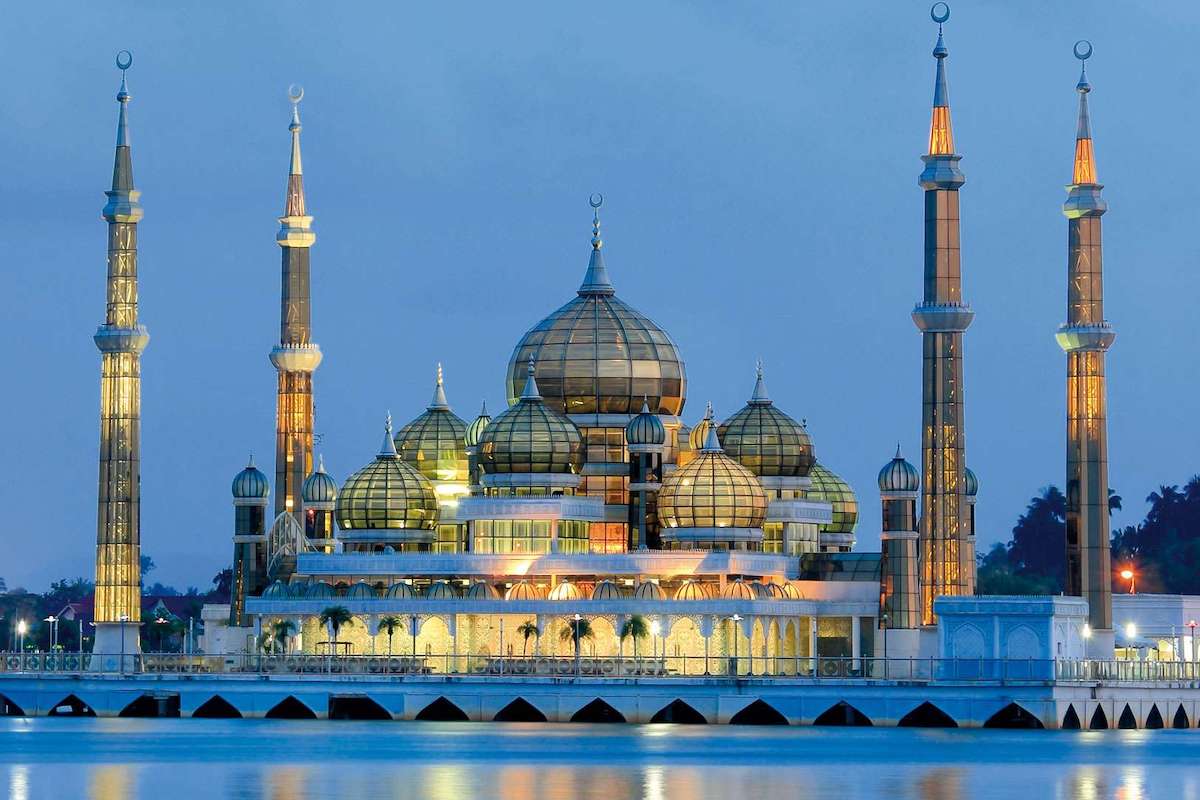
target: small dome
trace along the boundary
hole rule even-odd
[[[255,465],[252,455],[247,466],[236,475],[232,483],[232,494],[235,499],[264,499],[270,496],[270,487],[266,477]]]
[[[703,449],[709,430],[714,424],[714,417],[711,403],[707,403],[705,414],[695,427],[691,428],[687,440],[691,450],[696,451]]]
[[[562,581],[552,588],[547,599],[558,601],[563,600],[582,600],[583,596],[579,588],[574,584],[568,581]]]
[[[433,582],[426,590],[425,595],[427,599],[441,600],[458,599],[459,595],[454,586],[445,580]]]
[[[374,589],[370,585],[360,580],[350,587],[346,594],[346,599],[375,599],[377,596]]]
[[[403,582],[397,582],[390,585],[386,592],[385,597],[389,599],[410,599],[416,597],[416,593],[410,584]]]
[[[347,479],[337,497],[335,512],[338,525],[342,530],[390,529],[433,531],[437,524],[438,507],[435,491],[431,482],[417,470],[399,458],[391,434],[389,417],[383,447],[375,459]]]
[[[973,471],[969,468],[964,468],[964,492],[966,496],[975,497],[978,493],[979,486],[977,477]]]
[[[592,591],[590,596],[592,600],[619,600],[623,599],[623,595],[619,587],[612,580],[602,580],[596,584]]]
[[[262,599],[285,599],[291,596],[290,590],[287,584],[280,580],[276,580],[264,589],[261,595]]]
[[[710,427],[706,444],[688,464],[676,470],[664,479],[658,497],[658,515],[667,528],[760,528],[765,520],[768,501],[760,482],[752,472],[722,452],[715,430]]]
[[[773,582],[768,582],[763,584],[766,594],[769,599],[788,599],[787,593],[783,586]]]
[[[629,445],[664,445],[666,438],[666,429],[658,416],[650,413],[648,405],[644,402],[640,413],[635,416],[626,426],[625,430],[626,440]]]
[[[335,597],[336,593],[332,585],[325,582],[315,582],[308,585],[305,590],[304,595],[305,599],[331,599]]]
[[[812,442],[805,427],[775,407],[766,392],[760,364],[755,389],[747,405],[721,424],[718,432],[725,452],[756,475],[762,477],[806,477],[814,461]]]
[[[782,589],[784,594],[785,599],[792,600],[799,600],[804,598],[799,590],[794,584],[787,582],[782,585]]]
[[[878,487],[883,492],[916,492],[920,490],[920,475],[916,468],[904,459],[898,445],[895,457],[880,470],[878,477]]]
[[[426,411],[398,431],[394,439],[396,450],[404,461],[417,469],[430,481],[453,482],[466,482],[468,475],[468,465],[465,438],[467,428],[466,423],[451,411],[444,392],[442,371],[439,363],[433,398]]]
[[[856,528],[858,517],[858,508],[856,496],[847,482],[819,462],[813,464],[809,474],[812,484],[807,496],[827,502],[832,506],[832,522],[821,525],[821,531],[828,533],[853,533]]]
[[[304,480],[301,490],[302,503],[306,504],[321,503],[332,503],[336,501],[338,492],[336,482],[325,472],[323,457],[319,457],[317,469]]]
[[[762,599],[769,599],[771,596],[770,590],[760,581],[755,580],[747,583],[754,592],[757,598]]]
[[[583,450],[581,432],[570,420],[544,403],[533,375],[532,362],[529,367],[525,390],[516,403],[493,419],[486,427],[480,439],[480,452],[485,473],[563,473],[578,474],[582,463]]]
[[[482,406],[479,415],[467,426],[464,438],[466,447],[477,447],[480,443],[483,432],[490,423],[492,418],[488,413],[485,402]]]
[[[647,581],[639,583],[635,587],[633,595],[635,599],[644,600],[664,600],[666,597],[664,590],[656,583]]]
[[[676,591],[674,597],[675,600],[686,601],[705,600],[712,599],[708,587],[704,584],[696,580],[685,580]]]
[[[485,600],[496,600],[500,599],[499,593],[495,587],[489,583],[482,581],[477,581],[472,583],[465,594],[466,599]]]
[[[543,588],[524,580],[512,585],[505,593],[505,599],[517,601],[524,600],[539,600],[543,599]]]
[[[754,600],[759,598],[759,595],[750,584],[739,578],[731,582],[727,582],[722,592],[722,598],[726,599],[745,600]]]

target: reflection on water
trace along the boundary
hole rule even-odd
[[[86,798],[93,800],[314,800],[321,798],[456,800],[491,797],[500,800],[645,800],[803,797],[845,800],[884,797],[900,800],[957,800],[969,798],[1060,798],[1133,800],[1166,797],[1200,800],[1193,766],[1200,757],[1200,731],[1125,732],[924,731],[909,729],[757,729],[697,726],[612,726],[440,723],[355,723],[217,720],[39,720],[0,721],[0,786],[11,800]]]

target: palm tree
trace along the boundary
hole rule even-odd
[[[644,617],[640,615],[633,615],[623,623],[619,633],[620,643],[623,648],[624,639],[629,638],[633,638],[634,658],[638,658],[638,639],[649,637],[649,627]]]
[[[386,631],[388,639],[388,657],[390,658],[392,654],[392,646],[393,636],[396,629],[403,626],[403,621],[399,616],[389,615],[381,618],[379,622],[380,627]]]
[[[269,639],[272,643],[272,650],[276,646],[281,647],[287,654],[289,637],[295,633],[296,629],[296,625],[292,620],[284,619],[280,619],[273,622],[270,629]]]
[[[560,630],[559,637],[562,642],[572,641],[576,658],[580,655],[581,640],[594,640],[594,632],[588,620],[580,617],[580,619],[572,619]]]
[[[319,616],[319,622],[327,627],[332,635],[332,649],[336,654],[338,639],[338,633],[343,625],[353,625],[353,615],[343,606],[332,606],[324,609]]]
[[[531,638],[537,638],[541,635],[533,620],[527,620],[517,628],[517,633],[523,637],[523,657],[527,655],[528,641]]]

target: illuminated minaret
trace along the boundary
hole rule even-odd
[[[1087,98],[1091,88],[1083,68],[1077,86],[1079,104],[1073,177],[1062,212],[1068,219],[1067,318],[1055,337],[1067,356],[1066,557],[1066,593],[1086,598],[1089,604],[1089,625],[1101,637],[1113,628],[1110,565],[1107,454],[1105,354],[1116,336],[1104,317],[1103,304],[1101,218],[1107,207],[1101,195],[1102,185],[1097,182]],[[1091,54],[1091,45],[1083,40],[1075,45],[1075,54],[1083,63]]]
[[[140,581],[140,357],[150,338],[146,328],[138,324],[137,255],[137,224],[143,217],[139,191],[134,188],[127,110],[131,97],[127,89],[125,73],[133,61],[127,50],[116,57],[123,76],[117,97],[119,113],[112,187],[102,214],[108,225],[107,300],[105,320],[93,338],[102,355],[100,421],[94,653],[116,656],[138,653],[141,596]],[[117,669],[126,659],[115,658],[102,664],[101,669]]]
[[[922,463],[920,539],[921,579],[921,620],[926,625],[934,623],[933,599],[941,595],[966,595],[974,593],[975,567],[965,500],[965,440],[962,351],[963,334],[975,314],[962,300],[959,241],[959,189],[966,180],[957,165],[961,158],[954,150],[945,61],[948,54],[942,36],[942,25],[949,17],[949,6],[937,2],[930,13],[940,29],[933,53],[937,65],[928,152],[922,159],[926,165],[918,180],[925,197],[924,296],[911,315],[922,333],[923,347]]]
[[[284,214],[280,219],[281,226],[276,239],[282,250],[281,330],[279,344],[270,353],[271,361],[278,371],[275,482],[275,515],[289,511],[303,527],[304,523],[301,495],[302,482],[313,470],[313,407],[312,374],[323,359],[319,347],[311,341],[311,313],[309,251],[316,239],[311,227],[312,218],[306,212],[300,144],[301,127],[298,106],[303,96],[303,89],[294,85],[288,90],[292,106],[290,167]]]

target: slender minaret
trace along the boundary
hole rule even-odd
[[[133,60],[128,51],[120,52],[116,61],[123,74],[117,97],[119,112],[113,180],[102,214],[108,225],[107,303],[105,320],[93,338],[102,355],[101,383],[94,653],[108,655],[131,655],[138,652],[141,595],[140,582],[140,357],[150,338],[145,327],[138,324],[137,255],[137,224],[143,217],[139,191],[134,188],[128,124],[129,95],[125,74]],[[123,657],[104,661],[102,670],[129,666]]]
[[[921,624],[918,570],[918,540],[916,506],[920,485],[919,471],[904,459],[898,444],[894,458],[881,469],[878,476],[882,510],[881,547],[880,627],[890,629],[915,629]]]
[[[311,341],[311,313],[309,251],[316,238],[311,229],[312,216],[307,215],[303,184],[300,139],[301,127],[298,108],[304,90],[296,85],[289,88],[289,98],[292,104],[290,167],[284,214],[280,219],[281,226],[276,239],[282,250],[281,329],[279,344],[270,353],[271,361],[278,371],[275,477],[275,514],[291,512],[299,524],[304,525],[301,495],[302,482],[313,471],[313,412],[312,374],[322,361],[320,347]]]
[[[975,314],[962,299],[959,242],[959,189],[966,180],[957,165],[961,158],[954,150],[945,61],[948,54],[942,35],[942,25],[949,17],[949,6],[937,2],[930,13],[940,29],[933,53],[937,65],[928,152],[922,159],[926,165],[918,180],[925,193],[924,297],[911,314],[923,337],[922,468],[922,498],[920,528],[921,591],[921,616],[923,624],[934,624],[933,601],[936,596],[973,594],[975,579],[975,567],[972,548],[965,546],[968,527],[964,493],[965,439],[962,352],[963,333],[969,326]]]
[[[1068,219],[1067,322],[1059,328],[1056,338],[1067,359],[1066,552],[1066,593],[1088,599],[1090,627],[1101,635],[1112,630],[1107,458],[1105,354],[1116,336],[1104,317],[1103,302],[1101,218],[1107,208],[1097,181],[1087,98],[1091,88],[1082,65],[1078,84],[1079,104],[1073,177],[1062,212]],[[1083,40],[1075,44],[1075,55],[1083,63],[1091,54],[1091,44]]]
[[[245,612],[245,597],[259,594],[265,588],[267,560],[266,512],[269,504],[270,489],[266,476],[255,466],[252,454],[247,466],[234,477],[231,490],[235,512],[234,527],[234,560],[229,622],[230,627],[247,627],[250,621]]]

